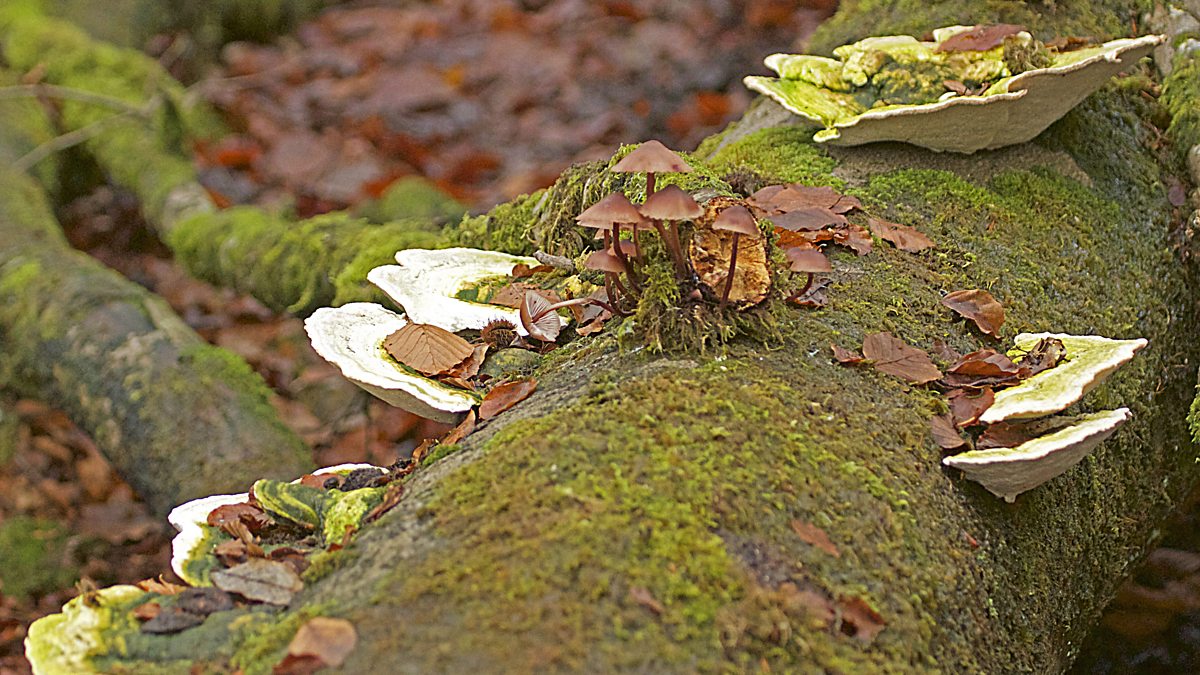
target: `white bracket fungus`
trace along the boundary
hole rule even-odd
[[[338,308],[320,308],[305,320],[305,329],[316,352],[340,369],[346,378],[389,404],[437,421],[455,422],[459,413],[466,412],[479,403],[480,397],[474,392],[440,383],[402,365],[385,352],[382,344],[387,337],[410,322],[405,317],[374,303],[350,303]]]
[[[879,141],[902,141],[934,150],[970,153],[1029,141],[1118,73],[1150,53],[1164,38],[1158,35],[1113,40],[1094,47],[1052,54],[1050,66],[1010,74],[1001,46],[985,51],[938,51],[939,44],[972,27],[956,26],[936,30],[934,42],[920,42],[908,35],[871,38],[835,49],[836,59],[805,55],[774,54],[764,63],[781,77],[745,77],[746,87],[770,97],[795,114],[826,127],[814,135],[815,141],[841,145],[857,145]],[[961,79],[989,84],[981,94],[958,95],[950,90],[931,101],[927,95],[943,82],[944,73],[959,74]],[[879,93],[889,88],[923,92],[927,101],[916,104],[890,104]],[[1033,39],[1022,31],[1016,38],[1030,45]]]
[[[437,250],[417,249],[401,250],[394,255],[399,265],[382,266],[369,271],[367,278],[401,306],[410,320],[416,323],[431,324],[452,332],[481,329],[494,320],[506,320],[517,326],[518,333],[523,336],[527,334],[522,326],[516,309],[458,298],[465,291],[475,291],[481,282],[500,277],[508,277],[516,264],[524,264],[534,268],[541,264],[537,259],[498,252],[466,248],[450,248]]]
[[[1069,418],[1052,418],[1034,424],[1045,425],[1049,432],[1011,448],[999,448],[972,451],[944,458],[943,464],[962,470],[967,478],[978,482],[991,492],[1011,503],[1021,493],[1031,489],[1065,472],[1116,431],[1119,426],[1132,416],[1127,408],[1116,409]]]
[[[979,418],[980,423],[991,424],[1007,420],[1036,418],[1063,410],[1081,398],[1147,344],[1146,339],[1118,340],[1097,336],[1079,336],[1064,334],[1040,333],[1035,334],[1023,333],[1014,338],[1015,348],[1008,355],[1014,357],[1031,349],[1043,338],[1055,338],[1062,341],[1065,352],[1062,362],[1012,387],[997,391],[993,404]]]
[[[117,585],[73,598],[63,606],[61,612],[38,619],[30,625],[25,642],[25,654],[35,675],[68,675],[97,672],[92,663],[92,659],[109,654],[117,645],[106,645],[103,639],[105,631],[114,627],[114,622],[121,621],[135,622],[132,618],[120,618],[113,606],[127,604],[146,594],[144,590],[132,585]]]

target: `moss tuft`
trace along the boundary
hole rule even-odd
[[[824,150],[813,142],[811,129],[804,127],[785,126],[763,129],[725,146],[707,156],[706,163],[715,171],[724,175],[740,170],[748,170],[759,176],[766,184],[799,182],[810,185],[826,185],[838,188],[844,187],[844,181],[831,175],[837,163]],[[706,147],[702,145],[698,153],[703,154]]]
[[[78,568],[69,553],[68,540],[69,533],[59,524],[44,519],[25,516],[13,516],[0,523],[0,591],[6,596],[23,601],[42,594],[68,586],[78,578]]]

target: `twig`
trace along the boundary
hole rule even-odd
[[[12,163],[12,169],[23,172],[30,170],[40,162],[55,153],[76,146],[94,138],[112,123],[132,117],[135,113],[120,113],[102,119],[75,130],[46,141]]]
[[[52,98],[77,101],[109,108],[125,114],[136,115],[142,117],[148,117],[150,112],[150,106],[137,106],[121,99],[94,92],[49,84],[33,84],[31,85],[14,85],[0,87],[0,100],[8,100],[20,98],[35,98],[44,96]]]

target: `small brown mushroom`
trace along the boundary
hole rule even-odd
[[[723,210],[713,222],[712,229],[732,232],[732,238],[730,258],[730,265],[720,304],[722,308],[726,305],[733,283],[739,242],[739,238],[743,235],[756,237],[760,235],[755,219],[748,209],[740,205],[733,205]]]
[[[637,227],[644,219],[635,206],[621,192],[613,192],[580,213],[576,218],[577,223],[584,227],[595,228],[607,232],[610,227],[612,241],[620,241],[621,225],[626,224],[633,226],[636,238]],[[617,247],[616,254],[627,263],[623,249]],[[637,286],[636,274],[630,270],[630,282]],[[608,236],[605,236],[605,248],[610,245]]]
[[[584,263],[585,268],[602,271],[605,273],[605,290],[614,308],[618,304],[618,292],[628,295],[628,292],[620,282],[617,275],[628,270],[626,262],[617,257],[610,249],[592,252]],[[613,314],[620,314],[614,309],[612,309]]]
[[[678,233],[678,226],[672,226],[672,221],[695,218],[703,214],[703,210],[690,195],[677,186],[671,185],[651,195],[639,209],[640,213],[651,221],[667,247],[675,264],[678,277],[681,281],[687,277],[688,270],[687,263],[683,255]]]
[[[647,176],[646,191],[647,201],[655,192],[655,174],[660,173],[687,173],[693,171],[692,167],[677,154],[669,149],[657,140],[651,140],[643,143],[612,167],[612,171],[618,173],[626,173],[645,172]]]
[[[814,274],[820,272],[831,272],[832,268],[826,256],[815,248],[799,247],[793,247],[785,250],[785,254],[790,262],[790,270],[796,272],[805,272],[809,275],[806,284],[796,295],[801,296],[811,287]]]

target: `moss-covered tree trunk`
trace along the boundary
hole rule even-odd
[[[268,673],[303,619],[318,614],[348,618],[360,639],[343,672],[670,672],[770,670],[774,672],[1053,672],[1065,668],[1097,614],[1152,540],[1156,524],[1197,479],[1196,446],[1185,423],[1200,356],[1194,290],[1176,252],[1184,216],[1168,202],[1164,181],[1182,167],[1162,147],[1151,123],[1163,117],[1144,74],[1110,85],[1030,144],[964,157],[893,145],[831,150],[811,144],[811,130],[761,123],[783,118],[759,104],[748,122],[701,147],[711,169],[752,171],[765,180],[831,184],[858,196],[872,213],[919,227],[938,247],[916,256],[882,244],[866,257],[836,254],[827,308],[805,311],[769,301],[773,339],[736,338],[719,359],[666,338],[667,354],[619,346],[607,335],[558,350],[541,365],[536,395],[471,435],[460,449],[415,473],[400,504],[307,578],[307,588],[264,631],[261,613],[240,622],[241,609],[174,636],[111,635],[91,653],[98,669],[186,671],[195,665]],[[945,291],[987,287],[1009,312],[1000,345],[1026,330],[1149,338],[1150,347],[1083,402],[1084,409],[1131,408],[1133,420],[1078,466],[1008,505],[942,466],[927,421],[945,406],[940,396],[869,369],[838,366],[829,356],[830,343],[857,348],[866,334],[885,329],[922,348],[941,338],[962,352],[990,345],[939,304]],[[1058,32],[1101,36],[1122,33],[1140,9],[1130,2],[1061,2],[1037,16],[1026,2],[863,2],[847,2],[820,43],[904,28],[918,32],[946,23],[1000,20],[1031,21],[1046,38]],[[565,181],[542,200],[524,200],[466,225],[459,235],[499,242],[548,213],[547,204],[576,204],[589,181]],[[797,533],[812,525],[826,532],[833,547],[811,545]]]

